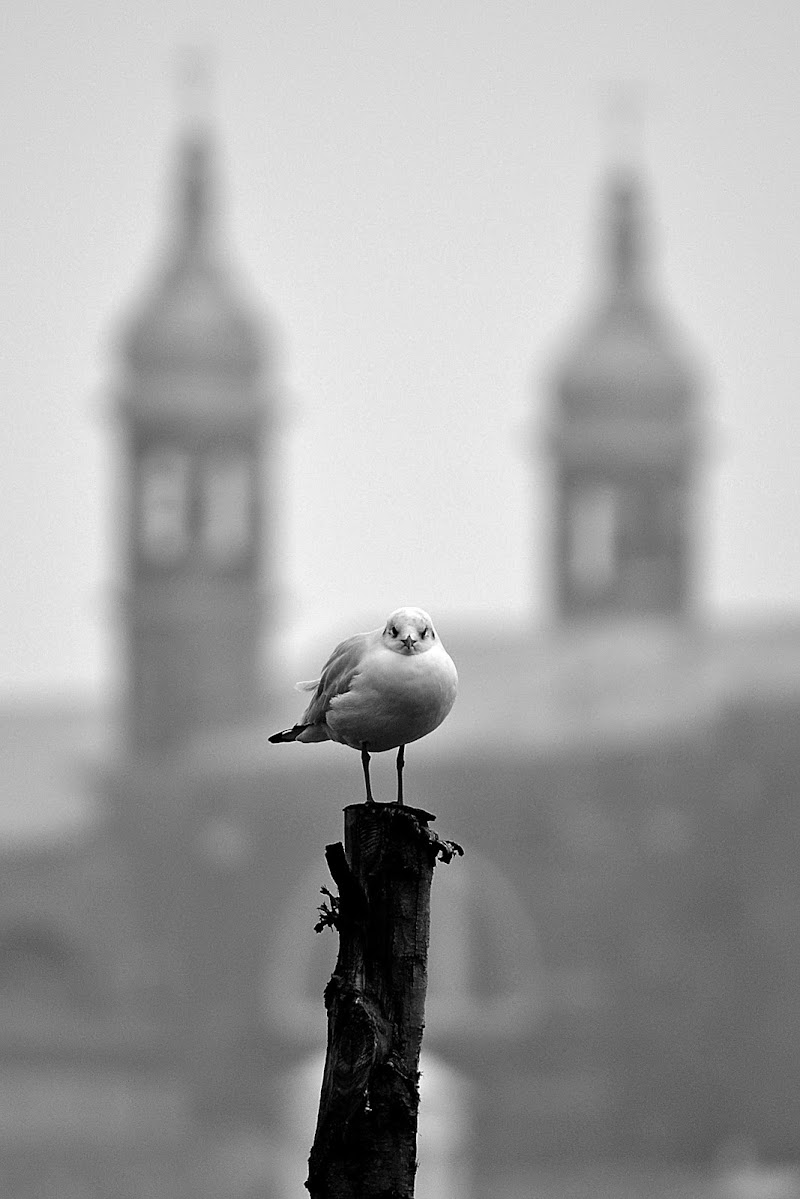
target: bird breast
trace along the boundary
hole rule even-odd
[[[367,654],[348,691],[332,700],[326,719],[332,738],[358,749],[366,741],[369,751],[382,752],[415,741],[431,732],[444,720],[454,703],[457,685],[457,674],[449,655],[438,645],[423,653],[399,654],[380,644]]]

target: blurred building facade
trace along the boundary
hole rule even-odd
[[[479,648],[466,634],[447,637],[462,678],[457,713],[418,753],[409,782],[467,849],[466,859],[436,873],[427,1038],[432,1112],[420,1146],[432,1182],[419,1199],[444,1199],[442,1178],[458,1177],[461,1199],[548,1160],[657,1157],[700,1161],[731,1136],[750,1136],[765,1155],[798,1156],[800,1035],[800,887],[793,862],[800,774],[800,627],[753,626],[724,632],[704,627],[693,600],[694,526],[702,445],[699,377],[691,353],[658,300],[640,177],[614,171],[603,193],[604,264],[596,307],[555,370],[546,444],[556,469],[552,569],[557,621],[522,644],[510,636]],[[40,819],[36,831],[3,845],[0,881],[0,1187],[9,1196],[243,1197],[301,1193],[324,1023],[321,993],[336,947],[312,933],[326,842],[340,838],[340,808],[353,800],[358,771],[334,746],[303,755],[266,746],[273,719],[261,664],[275,590],[270,558],[271,366],[261,327],[234,279],[218,236],[211,134],[192,127],[179,145],[174,224],[163,269],[122,333],[123,379],[116,397],[125,492],[126,585],[120,608],[128,689],[122,714],[4,712],[0,733],[9,762],[8,785]],[[59,827],[46,816],[68,792]],[[436,1109],[436,1086],[450,1097]]]

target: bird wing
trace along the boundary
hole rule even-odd
[[[316,688],[314,695],[301,719],[302,724],[311,725],[323,722],[332,700],[348,691],[354,678],[358,672],[366,649],[374,636],[374,633],[362,633],[350,637],[336,646],[325,665],[318,681],[301,685],[305,689]]]

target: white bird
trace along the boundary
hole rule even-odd
[[[270,742],[316,742],[331,740],[360,750],[368,803],[374,802],[369,777],[370,752],[381,752],[397,748],[398,805],[403,803],[404,746],[434,731],[448,715],[455,700],[458,680],[455,666],[438,637],[429,614],[417,607],[401,607],[390,615],[384,627],[350,637],[336,647],[326,663],[319,679],[297,684],[298,689],[315,691],[312,699],[297,725],[269,737]]]

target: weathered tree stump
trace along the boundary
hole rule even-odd
[[[430,890],[435,860],[448,861],[462,849],[453,842],[441,841],[427,826],[434,817],[423,810],[394,804],[355,804],[345,808],[345,842],[326,846],[326,859],[340,894],[321,906],[318,930],[327,925],[337,927],[340,942],[336,967],[324,993],[329,1030],[316,1133],[310,1156],[307,1186],[312,1199],[413,1199],[419,1095],[419,1057],[423,1031],[430,919]]]

